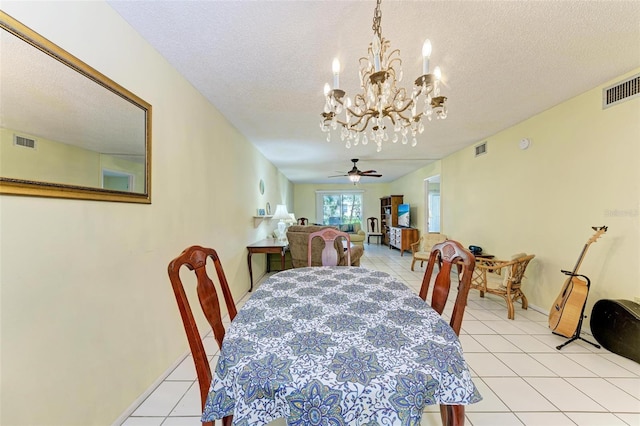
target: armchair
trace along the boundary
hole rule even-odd
[[[535,256],[524,253],[520,253],[513,256],[510,261],[505,260],[487,259],[476,259],[476,266],[472,277],[471,288],[479,290],[481,298],[486,293],[494,294],[504,298],[507,304],[508,312],[508,318],[513,320],[515,315],[514,310],[514,302],[521,301],[523,310],[528,308],[528,301],[521,288],[525,270],[530,262]]]
[[[306,225],[308,226],[293,225],[288,229],[287,233],[293,268],[308,267],[308,243],[310,234],[327,228],[337,229],[336,227],[328,226]],[[312,266],[322,266],[322,253],[324,246],[324,240],[317,238],[312,241],[311,248],[311,262]],[[351,266],[359,266],[361,258],[364,252],[364,247],[361,245],[351,245]],[[336,240],[334,246],[338,255],[338,266],[347,266],[347,257],[341,241]]]
[[[420,266],[424,266],[424,262],[429,260],[430,254],[432,247],[436,244],[441,243],[447,240],[447,236],[443,234],[437,233],[426,233],[421,236],[417,242],[411,244],[412,256],[411,271],[414,271],[414,266],[417,260],[421,262]]]

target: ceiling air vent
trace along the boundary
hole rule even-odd
[[[477,157],[481,155],[486,154],[487,150],[487,141],[475,146],[475,157]]]
[[[31,138],[23,137],[25,136],[14,135],[14,145],[20,146],[32,149],[36,149],[36,140]]]
[[[640,73],[630,78],[603,89],[603,110],[617,104],[634,98],[640,96]]]

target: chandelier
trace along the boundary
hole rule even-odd
[[[404,145],[412,138],[411,146],[417,146],[417,135],[424,132],[423,117],[430,121],[434,115],[438,119],[445,119],[447,115],[446,97],[440,95],[440,83],[441,73],[438,66],[429,74],[429,59],[431,52],[431,42],[427,39],[422,47],[423,64],[422,75],[416,79],[411,94],[399,85],[403,76],[399,49],[390,50],[390,41],[382,37],[380,8],[381,0],[377,0],[372,27],[374,34],[373,39],[368,48],[368,56],[359,58],[359,75],[362,92],[355,95],[352,100],[339,86],[340,63],[336,57],[333,62],[333,89],[327,82],[324,88],[325,104],[320,125],[322,131],[327,133],[327,141],[331,141],[331,131],[340,127],[340,137],[347,149],[360,143],[366,146],[370,140],[376,143],[378,152],[382,151],[382,143],[389,140],[389,133],[393,131],[392,142],[397,143],[400,139]],[[339,117],[344,111],[344,118]],[[419,105],[423,98],[423,106]]]

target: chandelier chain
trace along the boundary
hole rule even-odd
[[[381,2],[383,0],[377,0],[377,3],[376,8],[374,12],[373,23],[372,28],[374,32],[381,41],[382,38],[381,31],[381,8],[380,10]]]

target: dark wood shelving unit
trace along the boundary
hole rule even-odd
[[[380,198],[380,229],[383,234],[383,245],[390,245],[390,235],[391,227],[397,227],[398,223],[398,205],[403,204],[403,195],[392,195]]]

